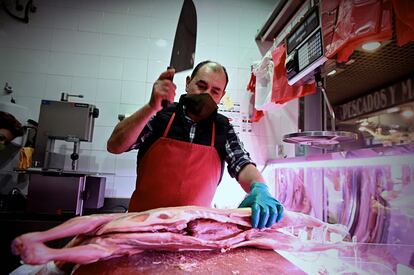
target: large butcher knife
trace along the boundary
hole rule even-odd
[[[194,68],[195,50],[196,45],[197,23],[197,17],[196,10],[194,4],[192,0],[184,0],[179,19],[176,31],[173,47],[169,68],[174,68],[176,73],[186,70]],[[165,108],[168,104],[168,100],[163,100],[161,105]]]

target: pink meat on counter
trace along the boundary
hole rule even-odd
[[[188,206],[182,207],[161,208],[143,212],[112,214],[99,214],[87,216],[75,217],[47,231],[28,233],[17,237],[12,244],[12,253],[20,256],[25,264],[42,264],[52,261],[81,264],[91,263],[95,261],[139,253],[145,250],[156,250],[179,251],[194,250],[198,251],[219,249],[223,251],[242,246],[249,246],[266,249],[276,249],[288,251],[319,251],[333,248],[342,249],[352,246],[343,242],[329,243],[330,232],[338,234],[343,238],[348,234],[344,227],[340,225],[331,225],[305,214],[287,211],[282,221],[262,230],[251,228],[250,220],[251,208],[229,209],[215,209],[202,207]],[[318,242],[310,240],[304,241],[293,234],[303,228],[322,228],[326,234],[326,241]],[[46,242],[71,236],[76,236],[66,247],[59,249],[48,248]]]

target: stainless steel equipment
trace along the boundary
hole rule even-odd
[[[28,191],[27,212],[53,214],[63,212],[69,212],[81,215],[84,208],[99,208],[103,206],[106,178],[97,176],[96,172],[86,171],[78,171],[79,150],[81,141],[91,142],[93,137],[94,119],[98,117],[99,111],[94,105],[83,103],[67,102],[68,96],[63,93],[61,101],[42,100],[40,109],[39,124],[36,139],[33,159],[34,167],[21,171],[30,174],[30,181]],[[56,140],[62,140],[68,142],[73,142],[73,151],[70,156],[72,161],[70,170],[64,170],[65,164],[65,154],[56,152],[54,150]]]
[[[353,133],[344,131],[307,131],[303,132],[300,132],[284,135],[283,140],[284,142],[316,147],[320,147],[339,144],[340,143],[354,141],[357,137],[357,135]]]
[[[325,90],[321,77],[318,72],[315,76],[316,81],[318,90],[323,94],[323,100],[325,103],[329,112],[331,121],[331,130],[323,130],[317,129],[301,132],[284,135],[283,140],[284,142],[316,147],[321,148],[346,142],[350,142],[354,141],[358,139],[358,135],[356,133],[344,131],[336,131],[336,127],[335,123],[336,117],[333,108],[330,103]],[[320,118],[313,116],[311,119],[319,120]]]
[[[93,137],[94,119],[98,117],[99,111],[95,106],[90,104],[61,101],[42,100],[40,110],[39,123],[33,159],[35,167],[41,168],[46,170],[51,169],[59,169],[63,171],[65,155],[54,152],[55,140],[62,140],[74,143],[73,152],[71,155],[72,163],[72,170],[77,170],[78,165],[80,141],[84,141],[91,142]]]
[[[97,209],[103,207],[106,181],[106,177],[99,177],[90,175],[86,173],[73,173],[69,172],[63,173],[55,173],[41,174],[39,170],[39,173],[32,173],[30,177],[30,182],[28,190],[28,195],[27,208],[28,212],[47,214],[60,214],[65,212],[69,212],[78,215],[82,215],[83,209],[88,208]]]

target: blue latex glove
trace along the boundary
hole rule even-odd
[[[242,202],[239,206],[239,208],[247,207],[251,207],[252,211],[251,221],[252,223],[252,227],[256,228],[271,227],[275,222],[279,222],[282,218],[284,209],[281,203],[278,201],[269,193],[268,188],[264,183],[255,182],[251,186],[251,191]]]

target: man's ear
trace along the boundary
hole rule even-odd
[[[222,95],[220,99],[221,100],[226,94],[226,90],[224,90]]]
[[[188,86],[191,81],[191,77],[189,76],[187,76],[186,79],[186,83],[185,90],[187,94],[188,92]]]

